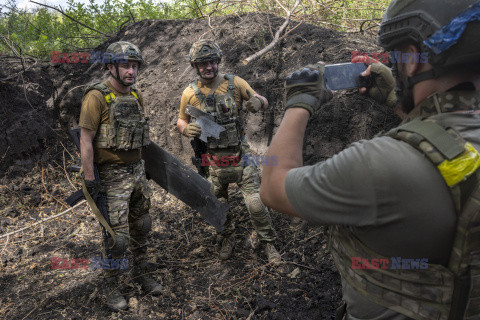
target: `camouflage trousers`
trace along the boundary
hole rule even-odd
[[[108,164],[99,166],[99,171],[101,183],[105,191],[109,217],[111,226],[114,231],[116,237],[116,241],[114,247],[110,249],[113,259],[122,258],[127,248],[130,247],[133,257],[133,263],[136,265],[146,260],[148,242],[147,236],[151,228],[151,218],[149,214],[150,204],[150,190],[148,186],[145,174],[144,161],[142,160],[133,164],[122,165],[116,164]],[[106,270],[106,277],[115,275],[118,270]],[[102,252],[103,257],[106,257],[106,249],[104,244]]]
[[[260,177],[257,167],[250,165],[241,167],[240,163],[234,166],[230,162],[228,166],[219,166],[212,163],[209,167],[209,175],[208,179],[211,183],[211,191],[220,201],[228,203],[228,187],[230,183],[236,183],[242,194],[253,225],[261,241],[268,242],[273,242],[276,238],[276,233],[273,227],[269,211],[261,201],[259,193],[260,183]],[[241,153],[234,150],[224,149],[209,150],[209,154],[219,157],[225,156],[234,157],[249,153],[248,145],[243,144]],[[224,237],[231,235],[234,231],[234,225],[232,219],[232,213],[230,209],[227,213],[227,217],[222,234]]]

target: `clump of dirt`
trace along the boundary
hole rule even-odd
[[[233,258],[225,263],[216,259],[218,239],[214,229],[206,224],[195,212],[151,182],[154,193],[152,205],[153,228],[151,238],[150,260],[153,274],[165,286],[166,294],[157,298],[143,294],[126,273],[122,277],[122,289],[130,303],[130,309],[117,315],[107,309],[101,296],[100,271],[90,269],[52,269],[52,257],[90,259],[97,257],[102,240],[98,224],[88,209],[83,207],[22,232],[0,239],[0,317],[10,319],[98,319],[119,317],[131,319],[330,319],[341,297],[339,276],[328,253],[326,230],[272,211],[273,224],[278,233],[277,247],[286,263],[278,268],[268,264],[259,246],[240,193],[232,185],[230,205],[236,216],[237,242]],[[271,111],[247,116],[247,137],[255,153],[264,154],[272,130],[280,124],[284,109],[284,78],[299,67],[322,60],[329,64],[350,61],[352,49],[367,52],[380,51],[371,36],[345,34],[302,23],[267,54],[244,67],[240,61],[272,41],[271,27],[275,30],[284,22],[280,17],[253,14],[215,18],[211,22],[213,29],[203,20],[149,20],[138,22],[121,31],[112,41],[131,41],[140,47],[147,62],[140,74],[138,86],[143,93],[151,123],[151,139],[188,164],[192,152],[189,141],[177,133],[175,128],[182,90],[197,76],[186,59],[191,44],[200,38],[215,38],[224,52],[221,71],[235,74],[247,80],[253,88],[269,100]],[[17,78],[0,85],[0,178],[0,235],[34,223],[67,209],[63,199],[79,187],[78,177],[67,171],[68,166],[79,163],[79,155],[67,137],[66,130],[77,125],[83,91],[89,83],[103,80],[106,75],[97,64],[61,64],[39,63]],[[370,138],[377,132],[391,128],[399,122],[392,112],[353,91],[340,92],[313,117],[307,129],[304,151],[305,163],[310,164],[328,158],[356,140]],[[0,77],[20,71],[21,64],[2,61]],[[101,51],[108,47],[106,43],[95,50]]]

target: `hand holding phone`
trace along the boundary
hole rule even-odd
[[[337,90],[367,87],[371,86],[370,85],[370,77],[361,75],[367,70],[368,65],[364,63],[339,63],[341,64],[326,65],[325,68],[324,78],[325,80],[326,88],[330,90]]]

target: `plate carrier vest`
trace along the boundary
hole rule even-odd
[[[238,147],[240,143],[242,128],[239,119],[239,111],[234,98],[235,85],[234,84],[234,75],[227,74],[223,75],[220,75],[207,96],[204,95],[198,87],[197,81],[193,81],[190,86],[194,91],[196,97],[200,102],[200,108],[205,112],[210,114],[215,118],[215,122],[224,127],[225,131],[221,132],[219,139],[208,137],[208,148],[212,149]],[[228,80],[227,94],[215,94],[216,90],[221,83],[223,79]]]
[[[330,228],[331,251],[340,274],[355,290],[373,302],[417,320],[467,320],[480,319],[480,169],[480,154],[454,130],[437,120],[417,118],[388,132],[387,135],[406,142],[420,151],[436,166],[449,188],[455,205],[457,216],[456,232],[447,268],[441,265],[429,264],[427,269],[409,270],[372,268],[374,269],[351,269],[352,257],[387,259],[368,248],[346,226],[334,226]]]
[[[132,87],[130,95],[116,97],[110,88],[106,84],[97,82],[86,88],[84,96],[90,91],[95,89],[101,91],[109,108],[109,124],[101,124],[94,139],[93,144],[96,148],[111,149],[119,149],[128,150],[137,149],[150,144],[148,119],[145,115],[140,104],[136,89]]]

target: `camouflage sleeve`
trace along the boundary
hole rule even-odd
[[[79,126],[91,130],[96,131],[101,123],[109,117],[106,115],[105,108],[106,103],[100,91],[96,90],[92,90],[83,98],[79,122]]]
[[[200,103],[197,101],[193,101],[196,100],[194,92],[193,90],[189,85],[183,92],[181,98],[180,105],[179,118],[183,120],[188,121],[190,120],[190,116],[187,114],[185,112],[187,105],[192,105],[196,107],[199,107]]]
[[[237,76],[235,76],[234,80],[235,88],[238,88],[235,93],[235,99],[237,103],[237,105],[242,105],[244,100],[245,101],[249,100],[249,96],[247,92],[247,89],[252,95],[256,94],[256,90],[255,92],[248,83],[243,79]]]

